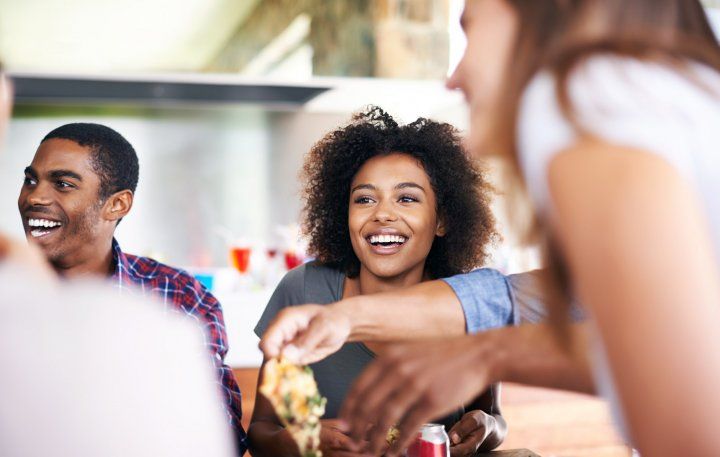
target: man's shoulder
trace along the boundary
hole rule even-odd
[[[160,262],[154,259],[122,252],[118,264],[118,271],[116,275],[122,276],[121,288],[125,289],[124,284],[129,284],[133,286],[126,289],[132,291],[138,291],[144,295],[152,295],[167,303],[172,303],[189,313],[202,312],[220,308],[217,300],[202,284],[186,271]],[[118,246],[115,251],[120,252]]]
[[[197,282],[193,276],[183,269],[174,267],[160,262],[152,258],[129,254],[125,254],[128,261],[128,265],[130,269],[129,274],[140,279],[154,281],[169,281],[178,284],[195,286]]]

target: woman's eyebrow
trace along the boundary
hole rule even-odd
[[[356,186],[351,189],[351,193],[355,192],[355,191],[363,189],[372,190],[377,190],[377,189],[374,185],[370,184],[361,184]]]
[[[426,192],[423,186],[413,182],[403,182],[395,186],[395,189],[416,188],[420,190],[424,193]]]

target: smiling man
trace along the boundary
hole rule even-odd
[[[62,126],[49,133],[42,141],[31,163],[25,170],[25,176],[18,202],[18,206],[27,238],[39,246],[57,273],[66,278],[98,275],[110,278],[122,292],[135,291],[154,296],[171,308],[192,316],[202,325],[222,389],[229,418],[235,430],[240,451],[246,449],[246,436],[241,424],[241,394],[230,368],[223,363],[228,347],[221,305],[200,283],[187,273],[148,258],[125,254],[113,236],[118,224],[131,210],[139,172],[137,155],[131,144],[116,131],[98,124],[75,123]]]
[[[108,284],[72,284],[59,282],[40,250],[32,244],[12,239],[0,231],[0,314],[4,317],[0,321],[0,453],[3,457],[39,456],[60,454],[79,457],[110,456],[155,457],[162,454],[180,457],[233,456],[232,432],[226,423],[212,367],[208,363],[202,335],[194,325],[196,319],[176,313],[167,313],[140,297],[108,296]],[[0,145],[9,119],[12,102],[12,84],[0,69]]]
[[[131,145],[114,130],[95,124],[68,124],[49,133],[42,141],[30,166],[25,168],[25,177],[18,203],[26,236],[42,248],[48,259],[59,274],[66,277],[74,277],[87,274],[110,275],[118,273],[116,260],[122,260],[113,236],[117,224],[131,209],[139,171],[137,157]]]

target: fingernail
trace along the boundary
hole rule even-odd
[[[349,425],[346,421],[341,419],[337,424],[338,429],[339,429],[342,431],[347,433],[350,429]]]
[[[450,437],[452,442],[455,444],[458,444],[460,440],[459,436],[455,433],[452,433]]]

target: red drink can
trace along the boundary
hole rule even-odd
[[[416,439],[409,447],[406,454],[407,457],[449,457],[449,439],[442,424],[424,424],[421,428]]]

